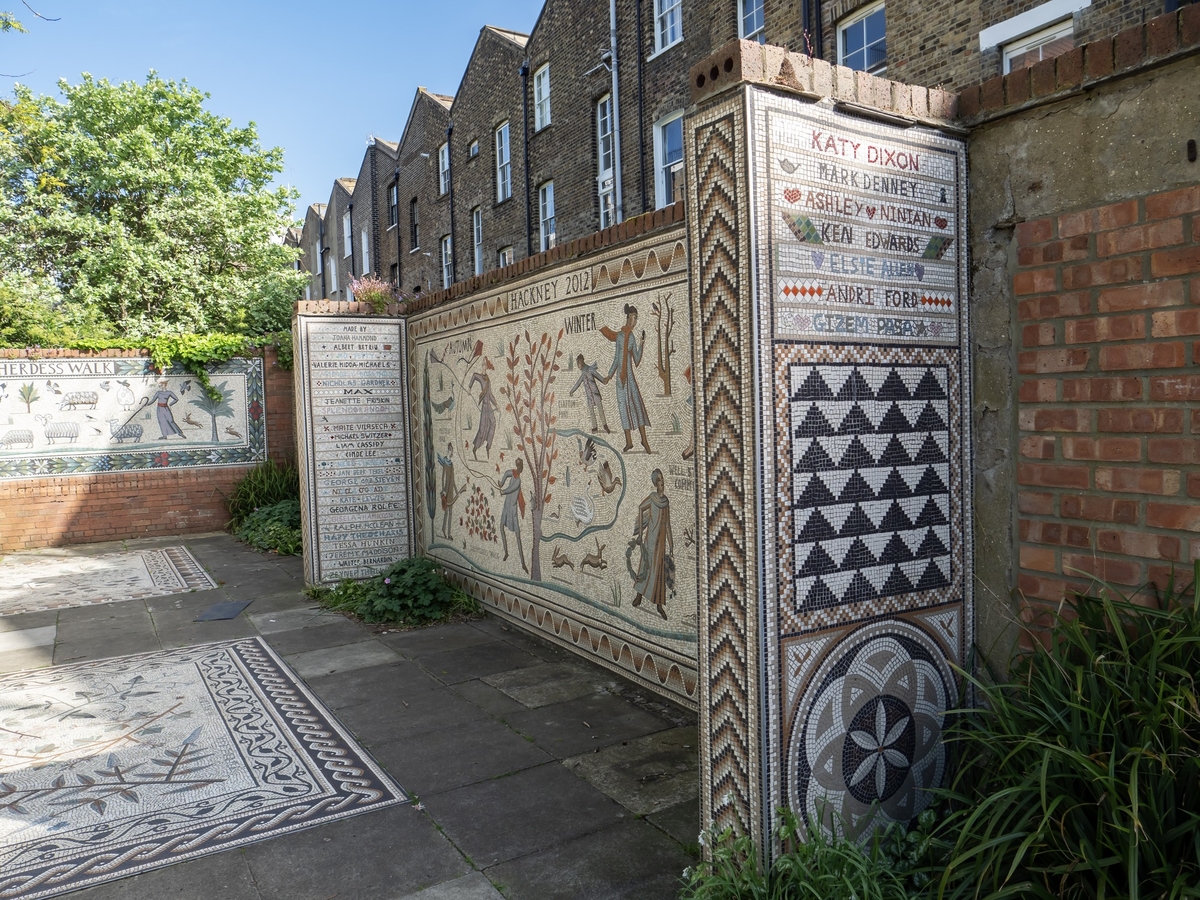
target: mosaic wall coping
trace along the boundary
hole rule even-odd
[[[505,267],[492,270],[455,283],[449,288],[408,300],[405,306],[408,314],[423,312],[437,306],[502,284],[559,262],[585,257],[593,253],[666,228],[676,227],[684,222],[684,203],[680,201],[648,213],[626,219],[618,224],[525,258]]]
[[[1086,44],[1060,56],[1042,61],[1032,66],[967,87],[958,94],[958,115],[963,124],[972,126],[1078,95],[1110,81],[1196,55],[1200,50],[1200,5],[1189,4],[1174,12],[1169,12],[1117,33]]]
[[[293,316],[342,316],[346,315],[391,317],[402,316],[407,306],[402,302],[387,304],[383,310],[379,311],[370,303],[358,301],[333,301],[324,299],[315,301],[299,301],[294,305]]]
[[[873,117],[896,117],[906,123],[920,124],[956,132],[957,96],[952,92],[893,81],[837,65],[777,46],[759,44],[755,41],[739,40],[729,43],[692,66],[689,72],[692,103],[697,103],[742,83],[756,84],[818,100],[831,99],[845,111]]]

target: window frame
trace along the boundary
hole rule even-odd
[[[338,273],[336,255],[331,252],[328,269],[330,277],[330,293],[337,293],[339,289],[338,282]]]
[[[483,249],[482,209],[479,205],[472,209],[472,226],[474,253],[474,275],[482,275],[484,270]]]
[[[413,197],[410,201],[409,207],[410,219],[410,253],[420,250],[420,230],[419,207],[419,198]]]
[[[439,196],[444,196],[449,192],[450,186],[450,157],[449,142],[445,142],[439,146],[438,151],[439,181]]]
[[[453,260],[452,236],[448,234],[442,236],[440,243],[443,289],[447,289],[453,284],[453,276],[452,272]]]
[[[494,128],[494,140],[496,187],[496,202],[501,203],[512,198],[512,166],[510,121],[506,120]],[[501,160],[502,150],[504,159]],[[503,142],[500,140],[503,133]]]
[[[361,274],[364,276],[370,273],[371,269],[370,264],[370,252],[368,231],[365,228],[361,230],[361,243],[362,251],[361,255],[362,261],[362,269]]]
[[[765,43],[765,0],[738,0],[738,17],[739,39],[756,40],[761,44]],[[754,4],[757,14],[757,18],[761,20],[757,28],[752,31],[746,32],[746,21],[747,17],[746,8],[747,4]]]
[[[682,26],[682,0],[655,0],[654,13],[654,32],[655,48],[652,56],[657,55],[682,42],[684,36]],[[673,26],[677,31],[677,35],[671,40],[669,32]]]
[[[353,241],[351,217],[351,212],[348,210],[343,213],[342,220],[342,231],[344,258],[350,258],[353,254]]]
[[[601,230],[615,224],[615,143],[613,130],[612,101],[612,93],[606,93],[595,103],[595,114],[597,149],[597,193],[599,204],[599,226]],[[608,166],[603,162],[608,155]],[[604,147],[607,142],[607,153]]]
[[[398,182],[394,181],[389,186],[388,193],[389,229],[398,225],[399,221],[399,212],[398,199],[399,195],[398,186]]]
[[[550,65],[548,61],[535,71],[533,80],[534,92],[535,133],[552,124],[550,70]]]
[[[539,245],[542,252],[552,249],[556,244],[556,217],[554,191],[554,181],[551,179],[538,186]]]
[[[846,62],[847,55],[844,50],[845,40],[845,33],[851,28],[862,23],[864,32],[864,42],[862,51],[864,63],[863,71],[882,77],[886,77],[887,67],[887,54],[886,50],[887,36],[887,23],[886,0],[876,0],[857,9],[837,25],[836,32],[837,64],[851,68]],[[865,22],[869,18],[882,10],[884,17],[884,59],[881,66],[873,70],[865,65],[867,61],[867,51],[869,46],[865,39]]]
[[[1072,15],[1001,45],[1002,73],[1007,75],[1012,71],[1011,64],[1013,58],[1064,37],[1075,38],[1075,23]]]
[[[507,245],[498,249],[497,254],[497,268],[503,268],[513,264],[515,257],[514,245]]]
[[[473,139],[468,146],[468,157],[473,159],[479,155],[479,143],[478,139]]]
[[[674,202],[673,191],[667,192],[667,167],[682,168],[677,165],[683,161],[682,148],[682,130],[683,110],[678,110],[659,119],[653,126],[653,151],[655,182],[655,209],[660,209]],[[676,122],[680,125],[680,159],[668,162],[665,158],[665,129]]]

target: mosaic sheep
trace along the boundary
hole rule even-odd
[[[73,443],[77,440],[80,430],[79,424],[75,422],[46,422],[43,427],[44,433],[48,443],[53,444],[61,440]]]
[[[74,410],[78,407],[86,407],[91,409],[95,409],[98,403],[99,397],[98,393],[93,391],[72,391],[65,394],[60,402],[59,407],[60,410],[68,409]]]
[[[3,438],[0,438],[0,443],[6,450],[10,450],[19,444],[24,444],[26,448],[31,448],[34,443],[34,436],[32,430],[26,429],[11,429],[4,434]]]
[[[133,423],[127,423],[119,426],[117,418],[108,420],[111,435],[115,442],[123,444],[127,441],[131,443],[137,443],[141,441],[143,430],[141,425]]]

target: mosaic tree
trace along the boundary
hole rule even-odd
[[[210,416],[212,429],[211,434],[211,439],[215,444],[220,442],[217,423],[217,418],[229,418],[234,416],[234,411],[229,401],[233,398],[234,392],[233,388],[227,388],[227,382],[223,382],[214,388],[215,398],[207,393],[202,393],[196,398],[188,402]]]
[[[672,334],[675,322],[673,308],[669,303],[671,294],[667,293],[663,298],[652,302],[651,311],[656,320],[657,344],[657,352],[656,371],[662,381],[664,396],[672,396],[671,379],[671,357],[676,349],[672,339]]]
[[[543,510],[552,497],[551,489],[557,478],[552,474],[554,461],[558,458],[554,386],[560,366],[558,361],[563,354],[560,345],[564,331],[560,329],[555,339],[548,332],[535,339],[526,331],[509,342],[507,350],[505,382],[500,391],[507,401],[505,408],[514,418],[513,432],[517,440],[515,449],[523,454],[530,483],[532,532],[531,553],[531,579],[541,581],[540,549]]]

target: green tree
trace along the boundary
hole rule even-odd
[[[185,82],[165,81],[152,72],[143,84],[128,82],[117,84],[85,74],[79,84],[59,83],[64,100],[36,95],[18,84],[11,100],[0,101],[0,258],[17,262],[16,275],[35,283],[53,285],[68,320],[108,323],[131,338],[174,332],[218,330],[256,335],[288,328],[291,307],[305,276],[291,267],[299,252],[279,240],[292,219],[295,190],[271,185],[282,169],[282,150],[261,148],[253,122],[241,129],[204,108],[208,96]]]
[[[197,397],[189,402],[210,416],[212,425],[212,442],[219,442],[217,427],[217,417],[232,417],[234,412],[229,402],[234,393],[233,389],[227,388],[227,381],[213,386],[214,392],[221,394],[219,400],[206,393],[202,393]]]

